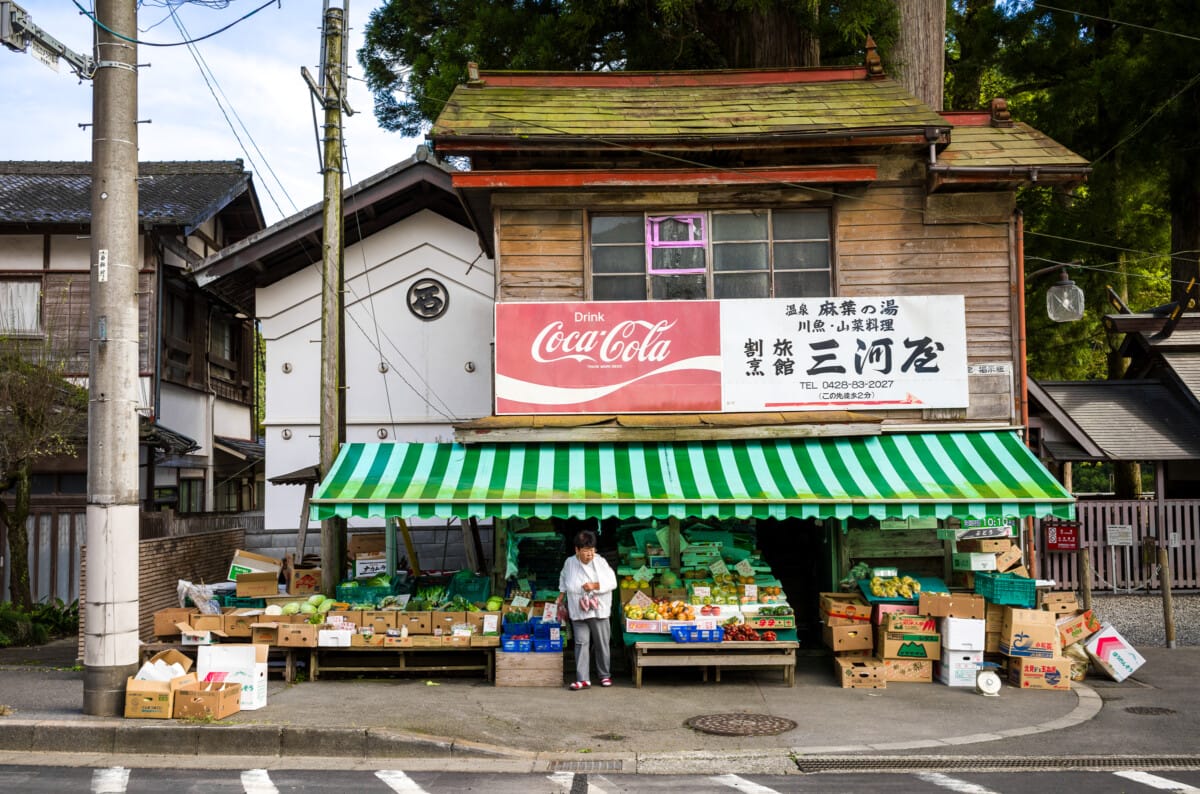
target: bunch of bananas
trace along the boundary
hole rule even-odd
[[[878,576],[871,578],[870,587],[872,595],[879,597],[895,598],[899,597],[909,599],[913,598],[921,589],[921,584],[910,576],[906,575],[902,577],[893,577],[886,580]]]

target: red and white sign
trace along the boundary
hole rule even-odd
[[[963,296],[935,296],[583,303],[500,303],[496,305],[496,414],[528,414],[707,412],[960,408],[968,405],[965,317]]]
[[[1046,549],[1050,551],[1079,551],[1079,521],[1044,521],[1046,544]]]

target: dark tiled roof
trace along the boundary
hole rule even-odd
[[[642,140],[753,135],[800,135],[836,131],[910,127],[948,127],[948,122],[909,93],[901,84],[889,78],[870,80],[855,70],[816,70],[793,69],[747,72],[615,73],[484,73],[480,84],[459,85],[432,127],[432,139],[447,137],[633,138]]]
[[[139,164],[139,219],[142,224],[194,227],[211,217],[250,188],[251,176],[240,160],[220,161],[144,162]],[[89,225],[91,218],[91,162],[0,161],[0,224],[58,224]]]
[[[1127,380],[1116,381],[1041,382],[1042,389],[1113,461],[1200,460],[1200,416],[1174,392],[1158,381]]]
[[[265,442],[244,440],[220,436],[214,436],[214,444],[223,447],[247,460],[254,462],[261,462],[265,457]]]
[[[1044,134],[1024,123],[1015,122],[1009,127],[977,126],[955,126],[951,132],[950,143],[938,156],[938,162],[951,166],[990,167],[1010,166],[1023,168],[1043,166],[1070,166],[1083,168],[1088,165],[1086,160]]]

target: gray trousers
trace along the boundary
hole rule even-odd
[[[577,681],[590,681],[590,654],[594,646],[598,679],[611,678],[610,655],[610,618],[592,618],[583,620],[572,620]]]

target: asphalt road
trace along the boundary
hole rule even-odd
[[[775,792],[919,793],[930,792],[966,794],[1027,794],[1032,791],[1087,791],[1091,794],[1151,794],[1168,791],[1190,794],[1200,791],[1200,770],[1147,772],[1136,770],[1105,772],[1066,771],[973,773],[931,772],[896,774],[827,774],[780,776],[641,776],[610,774],[554,773],[546,775],[384,770],[197,770],[19,766],[1,766],[0,791],[26,792],[30,794],[84,792],[93,794],[156,793],[170,790],[173,794],[236,792],[247,794],[274,794],[278,792],[308,792],[338,794],[349,791],[365,794],[454,794],[479,790],[495,794],[616,794],[620,792],[688,792],[692,794],[771,794]]]

